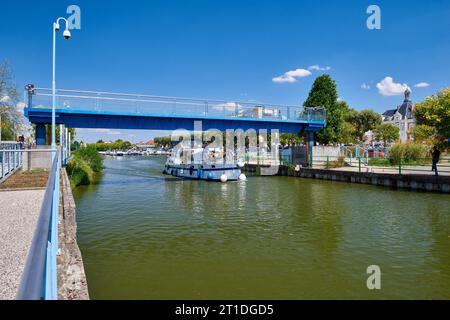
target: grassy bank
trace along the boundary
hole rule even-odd
[[[68,162],[67,167],[67,171],[72,187],[76,187],[80,185],[89,185],[94,181],[95,175],[100,173],[103,169],[103,160],[94,146],[89,146],[76,150],[73,154],[73,158]]]

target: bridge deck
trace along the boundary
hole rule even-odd
[[[205,129],[214,128],[221,130],[228,129],[277,129],[288,132],[297,132],[306,128],[311,131],[319,130],[325,126],[325,112],[323,108],[306,109],[299,107],[259,103],[237,102],[158,96],[127,94],[87,91],[58,90],[56,96],[56,109],[57,123],[63,123],[70,127],[93,128],[151,129],[165,130],[172,130],[180,128],[191,129],[193,125],[193,120],[202,120]],[[36,89],[32,91],[30,107],[26,108],[25,113],[32,123],[51,123],[51,114],[52,96],[48,89]]]

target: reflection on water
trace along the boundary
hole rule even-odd
[[[175,298],[255,298],[278,299],[339,298],[450,298],[450,220],[448,211],[449,195],[398,191],[372,186],[284,177],[249,177],[245,183],[220,183],[172,178],[161,174],[164,159],[156,157],[127,157],[120,160],[108,158],[105,162],[106,169],[98,183],[75,191],[77,207],[79,243],[84,259],[91,298],[136,298],[140,299]],[[382,272],[381,291],[369,291],[366,287],[366,267],[373,264],[379,265]]]

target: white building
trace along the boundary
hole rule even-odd
[[[410,90],[408,89],[404,92],[405,96],[404,102],[395,109],[387,110],[382,114],[383,118],[383,123],[390,123],[394,124],[399,128],[400,132],[400,141],[404,142],[412,140],[410,133],[412,128],[416,125],[416,120],[414,116],[414,105],[410,99]]]

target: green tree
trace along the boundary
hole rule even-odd
[[[299,145],[302,143],[303,139],[299,134],[291,133],[280,133],[280,143],[282,146],[293,145]]]
[[[435,128],[436,132],[436,138],[441,142],[443,142],[450,137],[450,87],[448,87],[431,96],[426,98],[423,102],[416,104],[414,112],[418,125],[426,125]]]
[[[51,134],[52,136],[51,124],[47,124],[46,126],[45,124],[46,132],[46,142],[47,144],[51,144]],[[60,141],[60,127],[57,123],[55,133],[56,139],[56,143],[59,143]],[[71,142],[73,142],[75,138],[75,128],[68,128],[68,131],[70,136]]]
[[[413,137],[415,142],[426,142],[430,144],[434,144],[434,141],[436,137],[436,129],[433,127],[426,125],[422,124],[420,125],[416,125],[416,126],[412,128],[411,133]]]
[[[355,124],[357,117],[358,119],[359,112],[356,110],[348,107],[347,103],[345,101],[341,101],[340,103],[343,115],[343,120],[350,123],[354,125],[354,122]]]
[[[357,134],[357,130],[355,126],[356,120],[359,114],[357,110],[350,108],[344,100],[339,102],[341,108],[344,122],[343,121],[342,128],[341,136],[339,142],[346,144],[356,143],[358,139]]]
[[[384,123],[377,126],[373,129],[373,132],[376,140],[381,141],[383,141],[384,145],[399,139],[399,128],[393,124],[388,123]]]
[[[339,142],[346,144],[352,144],[357,142],[357,137],[356,133],[357,133],[356,127],[351,123],[350,122],[344,121],[342,125],[341,138],[340,136]]]
[[[355,119],[355,123],[354,124],[357,130],[357,137],[359,141],[363,141],[365,133],[370,130],[374,130],[375,128],[376,127],[382,123],[382,118],[380,114],[370,109],[364,109],[358,113]]]
[[[171,137],[169,136],[165,136],[163,137],[155,137],[153,140],[155,143],[157,147],[167,147],[175,145],[176,143],[171,141]]]
[[[343,118],[342,111],[342,105],[337,102],[338,95],[335,82],[329,75],[325,74],[316,78],[310,91],[307,99],[304,104],[305,107],[325,107],[327,114],[327,126],[318,132],[316,137],[318,141],[324,144],[340,142],[339,141],[342,129]]]
[[[9,63],[6,60],[0,64],[0,100],[1,140],[13,140],[18,131],[23,127],[23,115],[17,108],[19,100],[19,94],[15,86],[14,75]]]

